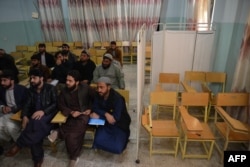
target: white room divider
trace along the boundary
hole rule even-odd
[[[212,69],[212,65],[214,58],[213,51],[214,31],[186,31],[178,30],[180,31],[166,30],[162,31],[157,31],[153,33],[152,40],[152,53],[151,86],[151,90],[153,90],[158,82],[160,72],[176,73],[180,73],[180,80],[182,81],[184,78],[184,71],[209,71]]]

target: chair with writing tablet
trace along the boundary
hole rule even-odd
[[[173,154],[176,158],[177,152],[178,154],[179,137],[179,133],[176,124],[174,120],[152,120],[152,107],[150,104],[145,110],[141,120],[142,125],[148,133],[149,135],[149,148],[150,156],[153,154]],[[161,145],[157,148],[155,143],[154,141],[158,139],[163,140],[164,140],[163,145]]]
[[[226,110],[231,108],[232,109],[238,108],[236,111],[240,111],[238,109],[241,108],[241,112],[248,112],[249,110],[249,93],[219,93],[216,95],[215,118],[215,124],[216,128],[218,131],[224,142],[224,143],[223,147],[219,146],[219,142],[216,142],[216,147],[221,155],[223,161],[223,152],[227,150],[230,143],[246,143],[248,144],[250,140],[250,128],[249,124],[245,123],[230,116],[226,111]],[[223,120],[224,121],[217,121],[217,119],[218,113]]]

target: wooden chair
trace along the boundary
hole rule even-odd
[[[210,159],[212,154],[213,148],[215,142],[215,138],[212,132],[207,123],[202,123],[196,118],[189,114],[187,108],[183,106],[179,106],[179,110],[181,117],[180,125],[181,129],[180,142],[180,146],[182,154],[182,158],[204,158],[209,160]],[[188,146],[191,142],[202,143],[203,149],[204,147],[204,152],[197,151],[192,148],[193,152],[196,152],[194,153],[190,153],[190,151],[186,149],[190,148],[190,144],[188,148]]]
[[[59,51],[58,47],[52,46],[47,46],[46,44],[46,51],[52,54],[57,53],[55,52]]]
[[[93,42],[93,47],[96,49],[101,49],[102,47],[102,42],[100,41],[97,41]]]
[[[132,43],[131,41],[130,50],[131,60],[131,64],[133,64],[133,62],[136,62],[137,52],[137,42],[133,41]]]
[[[187,92],[195,92],[193,93],[197,92],[195,89],[186,82],[185,81],[181,81],[181,85],[182,85],[186,93]]]
[[[214,119],[214,117],[212,116],[210,116],[211,110],[212,107],[216,105],[215,95],[219,92],[222,93],[224,93],[225,89],[226,79],[226,73],[222,72],[206,72],[205,75],[205,83],[202,83],[202,91],[210,93],[210,99],[209,110],[208,108],[210,118]],[[220,86],[220,87],[216,92],[211,90],[212,86]]]
[[[199,71],[185,71],[184,78],[184,82],[185,82],[190,85],[194,88],[199,91],[201,90],[201,88],[200,84],[205,82],[205,72]]]
[[[220,147],[218,143],[215,144],[222,157],[221,161],[222,159],[223,161],[223,152],[227,150],[229,143],[248,143],[250,140],[250,128],[249,124],[244,123],[232,117],[227,113],[225,108],[228,107],[242,107],[242,108],[246,107],[246,112],[250,111],[249,110],[249,93],[218,93],[216,96],[216,104],[215,108],[216,112],[215,117],[215,125],[217,130],[218,130],[224,141],[224,144],[222,148]],[[221,122],[217,122],[217,114],[218,114],[222,117],[223,121]]]
[[[34,52],[32,53],[37,52],[37,47],[35,46],[28,46],[27,51],[30,52]]]
[[[172,112],[172,119],[175,120],[176,116],[177,97],[177,93],[175,92],[159,91],[157,92],[155,91],[150,93],[150,105],[155,106],[157,107],[156,112],[157,116],[157,120],[159,118],[159,114],[165,112]],[[163,106],[165,107],[162,107]]]
[[[108,49],[110,46],[110,42],[107,41],[103,41],[102,44],[102,48]]]
[[[152,107],[150,104],[145,110],[143,115],[142,116],[142,125],[146,130],[149,134],[150,138],[149,147],[150,156],[153,154],[174,154],[175,158],[178,152],[179,135],[178,130],[176,126],[176,124],[174,120],[152,120]],[[155,149],[153,146],[154,142],[154,138],[155,139],[159,138],[162,139],[171,140],[171,138],[174,142],[173,148],[159,149]],[[165,143],[169,143],[171,142],[167,142]]]
[[[122,50],[123,54],[122,55],[123,57],[122,58],[124,63],[128,63],[131,64],[131,60],[130,47],[130,42],[128,41],[122,41]]]
[[[178,73],[159,73],[159,82],[162,86],[163,88],[164,86],[164,90],[168,90],[169,92],[169,90],[179,92],[180,76],[180,74]]]
[[[181,95],[181,105],[190,108],[191,106],[193,111],[194,109],[193,115],[195,115],[197,117],[202,117],[204,118],[204,122],[207,122],[208,118],[208,111],[209,99],[209,95],[208,93],[200,92],[183,92]],[[201,114],[198,113],[202,112],[201,113]]]
[[[57,48],[61,48],[63,43],[65,42],[62,41],[54,41],[53,43],[52,41],[52,46]],[[46,47],[47,49],[47,44]]]
[[[16,48],[16,52],[24,52],[28,51],[28,46],[26,45],[17,45]]]
[[[97,65],[96,54],[96,49],[92,47],[93,48],[89,48],[88,51],[89,55],[90,53],[90,59],[96,63]]]
[[[117,89],[116,90],[117,92],[124,97],[127,107],[128,110],[129,107],[129,101],[130,97],[129,94],[129,90]]]
[[[77,49],[83,49],[83,45],[84,46],[82,42],[81,41],[77,41],[75,42],[74,43],[74,48]]]
[[[52,42],[40,42],[43,43],[46,45],[46,49],[49,45],[50,46],[52,47],[53,46]]]

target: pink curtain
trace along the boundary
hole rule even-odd
[[[73,41],[81,41],[87,46],[91,46],[94,41],[109,41],[113,40],[120,41],[134,41],[136,37],[136,33],[143,24],[146,24],[147,30],[147,41],[151,40],[151,35],[152,31],[151,25],[158,22],[160,14],[161,4],[161,0],[68,0],[69,11],[69,15],[70,25]]]
[[[63,19],[62,8],[61,4],[61,0],[38,0],[38,6],[41,20],[41,24],[44,36],[45,41],[50,41],[48,42],[57,41],[67,41],[67,37]]]
[[[188,0],[187,3],[187,14],[186,12],[187,18],[187,23],[189,24],[187,28],[193,30],[208,30],[211,22],[211,18],[213,6],[213,0]]]
[[[235,92],[246,92],[250,93],[250,13],[248,19],[247,24],[245,29],[245,33],[241,44],[240,54],[239,52],[239,58],[237,63],[232,86],[232,91]],[[236,118],[245,122],[248,122],[250,125],[250,120],[249,116],[250,114],[250,110],[249,108],[245,108],[244,111],[238,112],[233,112],[233,116]]]

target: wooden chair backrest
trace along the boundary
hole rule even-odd
[[[116,90],[119,94],[123,96],[128,106],[129,106],[129,97],[130,99],[129,94],[129,90],[117,89]]]
[[[177,93],[175,92],[159,91],[155,91],[150,93],[150,104],[152,105],[156,104],[154,105],[173,105],[175,106],[177,102]]]
[[[180,80],[179,77],[180,79],[180,74],[178,73],[160,73],[159,76],[159,83],[170,83],[179,84]]]
[[[206,82],[217,83],[225,83],[226,81],[226,73],[222,72],[207,72],[205,73],[206,81]]]
[[[63,43],[63,41],[54,41],[53,43],[52,41],[52,46],[57,47],[61,47]]]
[[[216,105],[219,106],[249,106],[249,93],[218,93],[216,96]]]
[[[184,77],[184,81],[188,81],[189,82],[193,81],[198,82],[205,82],[205,73],[201,71],[185,71]]]
[[[20,52],[24,51],[28,51],[28,46],[26,45],[17,45],[16,47],[16,51],[22,51]]]
[[[226,77],[226,73],[222,72],[207,72],[205,73],[206,77],[206,83],[218,83],[222,85],[221,90],[221,92],[224,92],[225,91]]]
[[[183,92],[181,95],[181,105],[186,106],[208,106],[209,102],[209,93],[203,92],[205,93],[201,92]]]
[[[101,41],[97,41],[93,42],[93,47],[97,48],[101,48],[102,46],[102,45]]]

